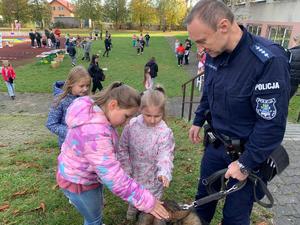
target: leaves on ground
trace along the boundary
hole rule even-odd
[[[0,212],[4,211],[8,209],[9,209],[10,206],[8,202],[6,202],[1,205],[0,206]]]

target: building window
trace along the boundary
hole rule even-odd
[[[235,5],[242,5],[246,3],[246,0],[236,0],[234,1]]]
[[[288,46],[291,34],[292,28],[287,26],[269,26],[268,29],[268,38],[276,43],[280,44],[281,45],[285,48],[288,48]]]
[[[250,0],[250,2],[256,3],[257,2],[266,2],[266,0]]]
[[[55,6],[52,7],[53,11],[55,11]]]
[[[251,33],[255,35],[260,36],[261,32],[261,27],[262,27],[261,25],[253,24],[248,24],[247,26],[247,30]]]

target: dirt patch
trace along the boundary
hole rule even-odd
[[[50,107],[53,100],[53,96],[51,94],[35,93],[16,93],[16,98],[15,100],[11,100],[7,93],[2,92],[1,94],[0,92],[0,115],[19,115],[23,114],[28,115],[47,115],[48,112]]]
[[[0,132],[1,136],[0,145],[0,152],[2,148],[12,148],[18,146],[30,144],[34,142],[39,142],[39,140],[46,140],[53,135],[45,127],[46,116],[34,115],[29,116],[22,115],[16,116],[18,115],[6,115],[0,114]]]
[[[0,60],[9,60],[15,68],[16,67],[21,66],[35,61],[36,60],[35,56],[40,54],[44,52],[52,50],[48,48],[33,48],[30,46],[30,42],[25,42],[16,44],[12,47],[6,47],[0,48]],[[64,45],[64,39],[61,39],[61,47],[65,46]]]
[[[45,124],[47,117],[53,98],[51,94],[22,93],[17,93],[15,101],[11,100],[7,93],[0,93],[0,132],[1,138],[0,143],[0,147],[8,147],[8,148],[32,142],[32,141],[45,140],[48,136],[52,136],[45,126]]]

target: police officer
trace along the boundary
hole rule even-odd
[[[290,92],[288,57],[282,47],[266,39],[252,35],[242,26],[237,25],[232,12],[222,1],[214,0],[201,0],[192,9],[186,20],[190,38],[196,43],[198,48],[204,48],[207,55],[205,66],[205,76],[204,93],[200,103],[195,113],[195,118],[189,132],[189,139],[194,143],[198,143],[200,139],[199,133],[206,120],[205,113],[208,109],[211,114],[211,124],[215,133],[228,143],[239,143],[237,149],[240,155],[238,159],[233,157],[224,144],[207,144],[202,158],[200,178],[196,200],[207,195],[203,180],[218,170],[228,168],[225,177],[230,178],[229,185],[246,179],[250,171],[259,174],[261,165],[280,144],[284,135],[288,110],[289,90]],[[251,212],[254,200],[253,191],[253,183],[248,182],[242,189],[227,196],[224,204],[222,225],[249,225]],[[209,223],[213,217],[217,202],[213,201],[200,207],[196,208],[199,215]]]
[[[289,49],[289,51],[291,54],[290,58],[291,72],[291,81],[290,79],[291,87],[290,98],[292,98],[295,94],[297,91],[298,87],[300,83],[300,35],[293,37],[294,45],[293,47]]]

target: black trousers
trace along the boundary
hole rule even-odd
[[[189,53],[188,55],[184,55],[185,63],[183,64],[187,64],[185,65],[189,64]]]
[[[99,92],[100,91],[104,88],[103,87],[100,81],[96,82],[93,81],[92,93],[94,94],[98,88]]]
[[[104,57],[106,53],[107,58],[108,57],[110,49],[110,47],[105,47],[105,53],[104,51],[103,55]]]
[[[34,40],[36,39],[31,39],[31,46],[34,47]]]
[[[185,56],[181,55],[176,56],[178,57],[178,65],[182,65],[183,63],[183,57]]]

